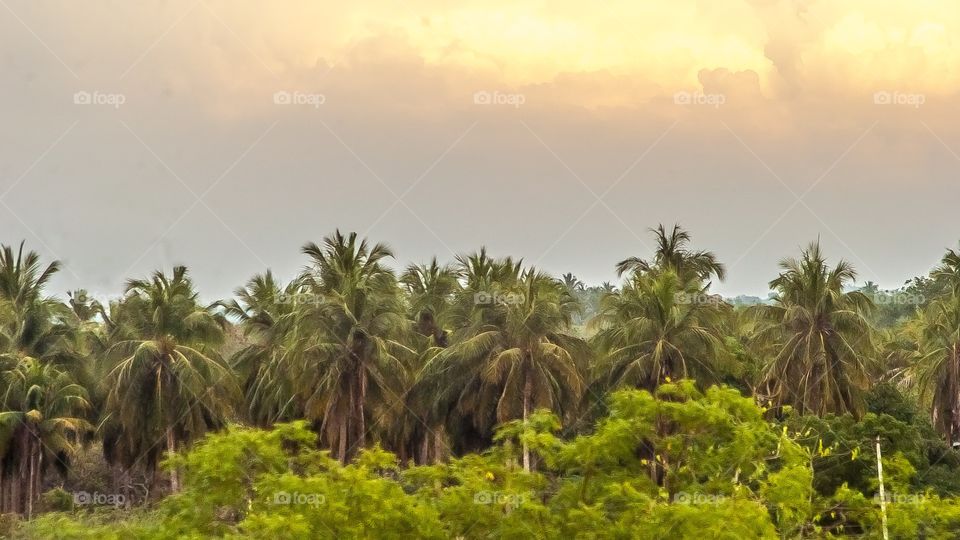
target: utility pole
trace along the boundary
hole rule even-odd
[[[883,479],[881,453],[879,434],[876,438],[877,469],[879,484],[879,493],[881,510],[883,539],[888,540],[887,518],[886,509],[885,489]]]

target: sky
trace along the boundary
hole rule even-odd
[[[832,261],[848,259],[866,279],[891,289],[928,270],[960,239],[960,4],[946,1],[606,1],[402,1],[90,0],[0,0],[0,243],[25,245],[64,264],[51,292],[84,287],[98,297],[119,294],[124,280],[177,264],[188,265],[205,299],[221,298],[267,267],[288,280],[307,263],[299,248],[340,228],[392,246],[398,267],[487,247],[493,255],[512,255],[553,273],[572,272],[590,285],[615,279],[614,264],[625,257],[652,254],[651,226],[679,223],[692,233],[694,248],[713,250],[728,267],[728,279],[713,286],[721,294],[766,294],[779,262],[819,237]]]

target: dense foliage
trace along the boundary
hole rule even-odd
[[[686,230],[654,229],[658,249],[647,258],[629,257],[616,266],[622,282],[589,288],[570,273],[557,278],[515,259],[491,257],[486,250],[394,271],[390,247],[338,232],[303,249],[308,266],[287,284],[269,272],[255,276],[230,299],[204,304],[184,267],[129,281],[121,295],[106,300],[73,290],[65,301],[44,292],[59,263],[44,266],[34,252],[0,249],[0,533],[23,537],[93,538],[312,537],[347,538],[737,538],[880,537],[884,512],[893,538],[953,538],[960,531],[960,390],[960,253],[948,249],[940,266],[893,292],[856,284],[856,271],[844,260],[831,265],[817,242],[782,263],[768,300],[741,305],[709,292],[727,270],[712,252],[693,249]],[[885,505],[879,503],[877,445],[882,451]]]

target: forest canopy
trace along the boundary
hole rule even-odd
[[[0,534],[25,538],[664,538],[762,538],[881,537],[884,526],[893,538],[955,538],[960,531],[960,250],[947,249],[939,266],[892,291],[858,281],[855,267],[843,260],[831,261],[817,241],[781,261],[769,298],[725,299],[710,290],[728,271],[714,253],[695,247],[687,230],[662,225],[651,231],[655,252],[625,257],[616,267],[619,282],[588,286],[571,273],[554,276],[517,258],[491,256],[486,249],[396,269],[390,247],[340,230],[303,248],[305,270],[287,282],[267,270],[237,289],[233,297],[206,304],[183,265],[127,280],[121,295],[100,300],[79,289],[62,298],[49,293],[49,281],[62,267],[21,246],[0,248]]]

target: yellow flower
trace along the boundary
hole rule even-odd
[[[492,481],[496,478],[495,477],[493,473],[488,471],[485,476],[488,481]]]

